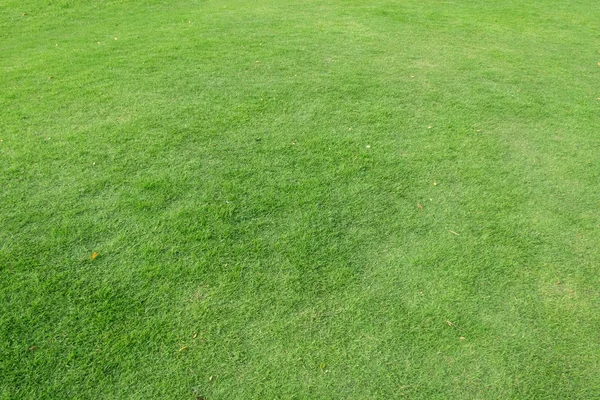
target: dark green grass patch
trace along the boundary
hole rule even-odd
[[[173,1],[7,1],[0,8],[0,399],[127,398],[238,399],[487,398],[595,398],[599,394],[600,259],[600,137],[598,133],[600,98],[600,9],[590,2],[542,1],[532,5],[509,0],[495,2],[343,1]]]

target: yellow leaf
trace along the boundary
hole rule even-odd
[[[92,260],[95,260],[99,255],[99,253],[98,252],[94,252],[91,257]]]

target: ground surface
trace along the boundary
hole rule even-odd
[[[593,1],[455,1],[270,1],[57,1],[7,1],[0,2],[0,399],[190,399],[593,398],[600,393],[600,136],[599,132],[600,84],[600,9]]]

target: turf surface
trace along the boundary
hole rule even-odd
[[[312,0],[28,1],[4,0],[0,8],[0,399],[187,399],[596,398],[600,392],[600,185],[600,43],[600,8],[591,1],[544,0],[525,5],[522,1]]]

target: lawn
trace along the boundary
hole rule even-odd
[[[138,1],[6,0],[0,3],[0,399],[552,399],[600,398],[600,9],[594,1],[288,0],[142,0]]]

